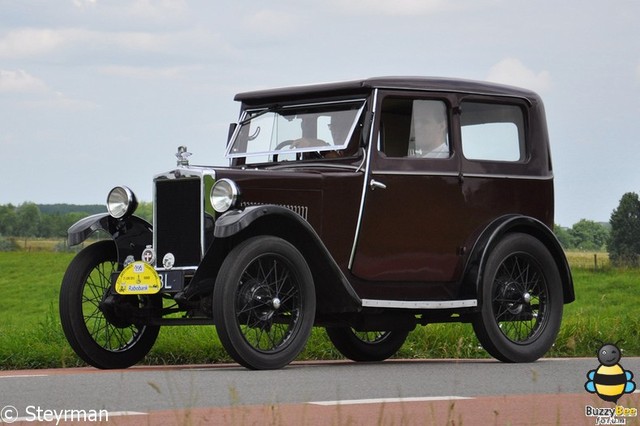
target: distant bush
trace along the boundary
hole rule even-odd
[[[0,237],[0,252],[19,251],[20,249],[19,245],[17,242],[15,238],[5,238],[1,236]]]

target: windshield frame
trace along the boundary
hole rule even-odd
[[[262,157],[268,158],[267,162],[273,162],[275,158],[288,154],[299,154],[313,152],[341,151],[347,148],[360,121],[367,104],[367,98],[358,97],[342,100],[292,104],[286,105],[276,105],[269,107],[251,108],[243,110],[237,125],[227,146],[225,157],[230,160],[241,158]],[[355,114],[352,120],[344,140],[341,144],[316,145],[308,146],[287,146],[277,149],[270,142],[269,149],[265,149],[247,152],[247,149],[235,152],[241,134],[254,120],[267,119],[281,119],[294,113],[294,120],[299,115],[309,117],[317,114],[343,111],[354,110]],[[303,110],[300,114],[295,113],[296,110]],[[345,108],[339,108],[343,104]]]

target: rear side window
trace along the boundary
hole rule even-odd
[[[380,149],[387,157],[420,158],[450,158],[449,135],[449,127],[446,104],[439,100],[428,100],[394,97],[386,97],[382,104],[380,144]]]
[[[463,155],[469,160],[516,162],[523,161],[525,157],[525,130],[523,113],[520,107],[514,105],[510,105],[476,102],[463,102],[461,106],[461,134]]]

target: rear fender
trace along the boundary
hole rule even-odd
[[[465,276],[463,284],[463,291],[467,296],[475,298],[481,303],[481,292],[482,278],[487,259],[495,246],[506,234],[514,232],[529,234],[541,241],[550,252],[556,263],[562,282],[564,303],[569,303],[575,300],[575,294],[571,272],[564,252],[556,237],[548,227],[538,220],[532,217],[516,215],[509,215],[497,219],[486,228],[476,242],[469,257],[465,271]]]
[[[102,213],[86,217],[80,220],[71,226],[68,231],[68,242],[69,246],[73,246],[82,243],[90,236],[96,232],[103,231],[110,234],[116,245],[118,253],[118,260],[121,265],[128,256],[132,256],[136,259],[140,259],[142,251],[148,246],[152,244],[152,225],[146,221],[136,216],[132,216],[122,219],[117,219],[106,213]]]

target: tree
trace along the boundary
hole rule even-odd
[[[639,266],[640,254],[640,201],[638,194],[630,192],[623,195],[620,201],[618,208],[613,211],[610,219],[611,229],[611,237],[608,246],[610,261],[617,266]]]
[[[41,216],[40,211],[37,205],[33,203],[22,203],[16,210],[18,226],[18,235],[26,238],[29,237],[35,237],[40,226]]]
[[[566,250],[574,248],[573,238],[571,234],[569,229],[563,227],[557,224],[554,224],[554,232],[556,236],[562,247]]]
[[[11,204],[0,206],[0,235],[10,236],[15,234],[17,226],[18,221],[16,213],[16,208]]]
[[[579,250],[588,250],[599,251],[605,247],[609,237],[609,230],[604,227],[603,225],[591,220],[581,219],[580,221],[573,225],[573,227],[568,231],[575,248]]]

